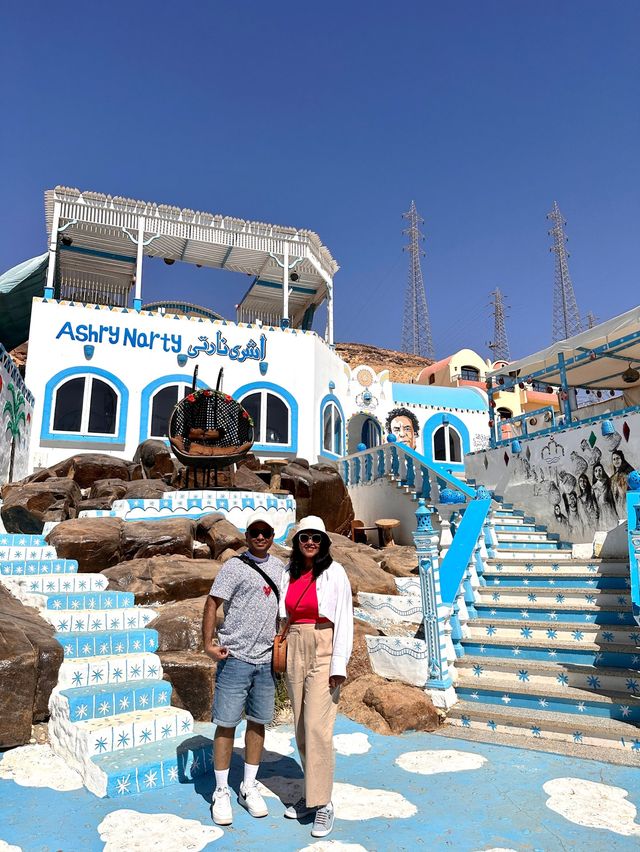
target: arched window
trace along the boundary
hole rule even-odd
[[[290,445],[291,419],[291,412],[289,406],[281,397],[266,389],[253,392],[241,398],[240,401],[254,421],[255,440],[257,444]]]
[[[343,455],[343,424],[341,412],[336,404],[332,402],[328,402],[324,407],[323,412],[323,435],[322,450],[337,455]]]
[[[377,422],[371,418],[367,418],[362,425],[361,436],[361,442],[364,443],[367,448],[378,446],[382,443],[381,428]]]
[[[174,408],[178,401],[184,397],[190,390],[190,385],[186,384],[171,384],[160,388],[154,393],[151,399],[150,426],[149,438],[166,438],[168,433],[168,427],[169,419]]]
[[[462,463],[462,442],[459,433],[454,427],[449,424],[443,424],[434,431],[433,436],[433,457],[435,461],[457,463]]]
[[[69,379],[55,388],[52,407],[53,415],[51,430],[52,434],[75,433],[86,435],[116,435],[120,403],[119,393],[112,384],[94,375],[81,375]]]
[[[462,380],[473,381],[480,381],[480,374],[479,369],[471,366],[462,366],[460,372],[460,377]]]
[[[510,409],[503,407],[497,408],[497,413],[500,419],[510,419],[513,415]]]

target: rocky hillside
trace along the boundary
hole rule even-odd
[[[416,355],[361,343],[337,343],[335,347],[336,351],[347,363],[351,368],[364,364],[371,366],[377,373],[388,368],[391,381],[405,383],[413,382],[421,370],[433,362],[429,359]]]

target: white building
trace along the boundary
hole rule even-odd
[[[196,365],[198,387],[215,387],[220,368],[224,368],[224,391],[241,400],[256,422],[255,453],[261,456],[336,460],[361,445],[372,446],[385,439],[387,413],[402,406],[414,414],[418,425],[415,449],[431,460],[444,461],[462,471],[464,454],[485,444],[487,433],[487,397],[480,389],[444,388],[390,382],[388,370],[377,373],[365,364],[351,369],[333,350],[333,278],[339,267],[315,233],[57,187],[44,195],[50,247],[46,291],[33,301],[26,381],[36,400],[31,435],[31,466],[48,465],[80,449],[107,452],[131,458],[141,440],[166,435],[168,417],[177,400],[191,387]],[[224,320],[212,311],[189,306],[186,300],[143,306],[143,259],[148,255],[252,275],[252,284],[237,309],[236,322]],[[325,303],[327,318],[324,339],[311,329],[314,312]]]

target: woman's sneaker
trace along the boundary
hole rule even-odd
[[[260,793],[258,787],[258,783],[254,782],[245,786],[244,781],[240,786],[238,800],[241,806],[245,807],[251,816],[258,818],[268,816],[268,809],[263,797]]]
[[[211,811],[213,822],[218,825],[228,825],[232,824],[232,811],[229,787],[218,787],[214,792],[212,803]]]
[[[306,806],[306,802],[304,796],[303,796],[294,804],[287,807],[284,812],[284,817],[290,819],[301,819],[315,812],[316,808]]]
[[[313,826],[311,832],[311,836],[316,837],[325,837],[332,831],[334,822],[334,809],[331,802],[326,805],[317,809]]]

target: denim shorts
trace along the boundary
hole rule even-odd
[[[243,710],[247,720],[262,724],[268,724],[273,720],[275,696],[275,681],[270,662],[261,664],[248,663],[230,656],[218,663],[214,694],[212,722],[223,727],[234,727],[241,721]]]

